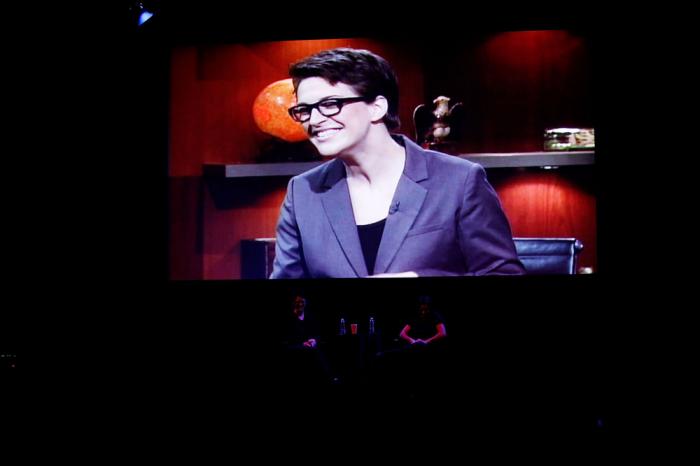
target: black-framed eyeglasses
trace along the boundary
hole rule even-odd
[[[302,123],[307,121],[310,119],[312,111],[315,107],[323,116],[333,116],[339,114],[345,104],[370,100],[366,97],[360,96],[361,97],[337,98],[329,98],[323,99],[313,104],[302,104],[291,107],[288,111],[290,116],[296,121]]]

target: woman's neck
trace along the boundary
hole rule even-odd
[[[362,150],[350,157],[342,158],[346,169],[347,177],[359,183],[366,183],[370,185],[389,179],[399,178],[403,171],[405,162],[405,150],[402,146],[392,139],[387,131],[384,136],[380,134],[373,137],[368,137],[367,141]]]

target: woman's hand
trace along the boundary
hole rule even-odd
[[[304,342],[303,345],[306,347],[315,348],[317,344],[316,340],[312,338]]]

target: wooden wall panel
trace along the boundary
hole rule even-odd
[[[169,182],[169,220],[170,224],[169,245],[169,260],[170,278],[177,280],[197,280],[203,278],[203,242],[202,233],[204,226],[202,211],[203,203],[203,181],[201,177],[170,177]]]
[[[241,256],[241,240],[246,239],[275,236],[275,229],[279,214],[279,210],[285,195],[288,180],[283,177],[277,177],[268,179],[228,180],[212,180],[205,189],[204,210],[206,221],[204,233],[203,279],[230,279],[240,278],[241,274],[240,260]]]
[[[489,179],[496,190],[513,229],[514,236],[527,237],[575,237],[582,241],[584,248],[579,258],[579,267],[591,267],[597,271],[597,228],[596,199],[591,190],[590,173],[586,176],[560,173],[556,171],[522,170],[515,173],[505,173],[501,174],[489,173]],[[585,167],[577,169],[585,172]]]
[[[448,44],[443,48],[435,48],[433,53],[427,55],[429,74],[426,78],[427,92],[431,98],[442,94],[464,103],[464,118],[458,121],[459,143],[458,152],[505,152],[538,151],[543,149],[543,133],[546,128],[571,126],[594,127],[591,64],[590,50],[584,38],[565,31],[522,31],[493,34],[489,36],[471,38],[468,43]]]

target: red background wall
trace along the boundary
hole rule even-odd
[[[255,163],[274,139],[259,130],[252,119],[252,101],[268,83],[286,78],[289,63],[317,51],[340,46],[367,48],[385,57],[395,68],[400,79],[402,133],[413,137],[412,109],[442,93],[464,103],[467,117],[461,122],[460,152],[541,151],[543,128],[567,125],[593,127],[589,51],[584,40],[564,31],[502,33],[437,48],[435,44],[352,39],[312,40],[181,47],[173,49],[171,59],[169,189],[170,203],[170,270],[172,279],[227,279],[240,277],[240,239],[272,236],[287,183],[285,178],[219,180],[202,177],[204,164]],[[586,244],[579,265],[596,267],[596,215],[594,179],[584,167],[549,172],[518,169],[489,171],[489,178],[497,189],[516,236],[576,236]]]

